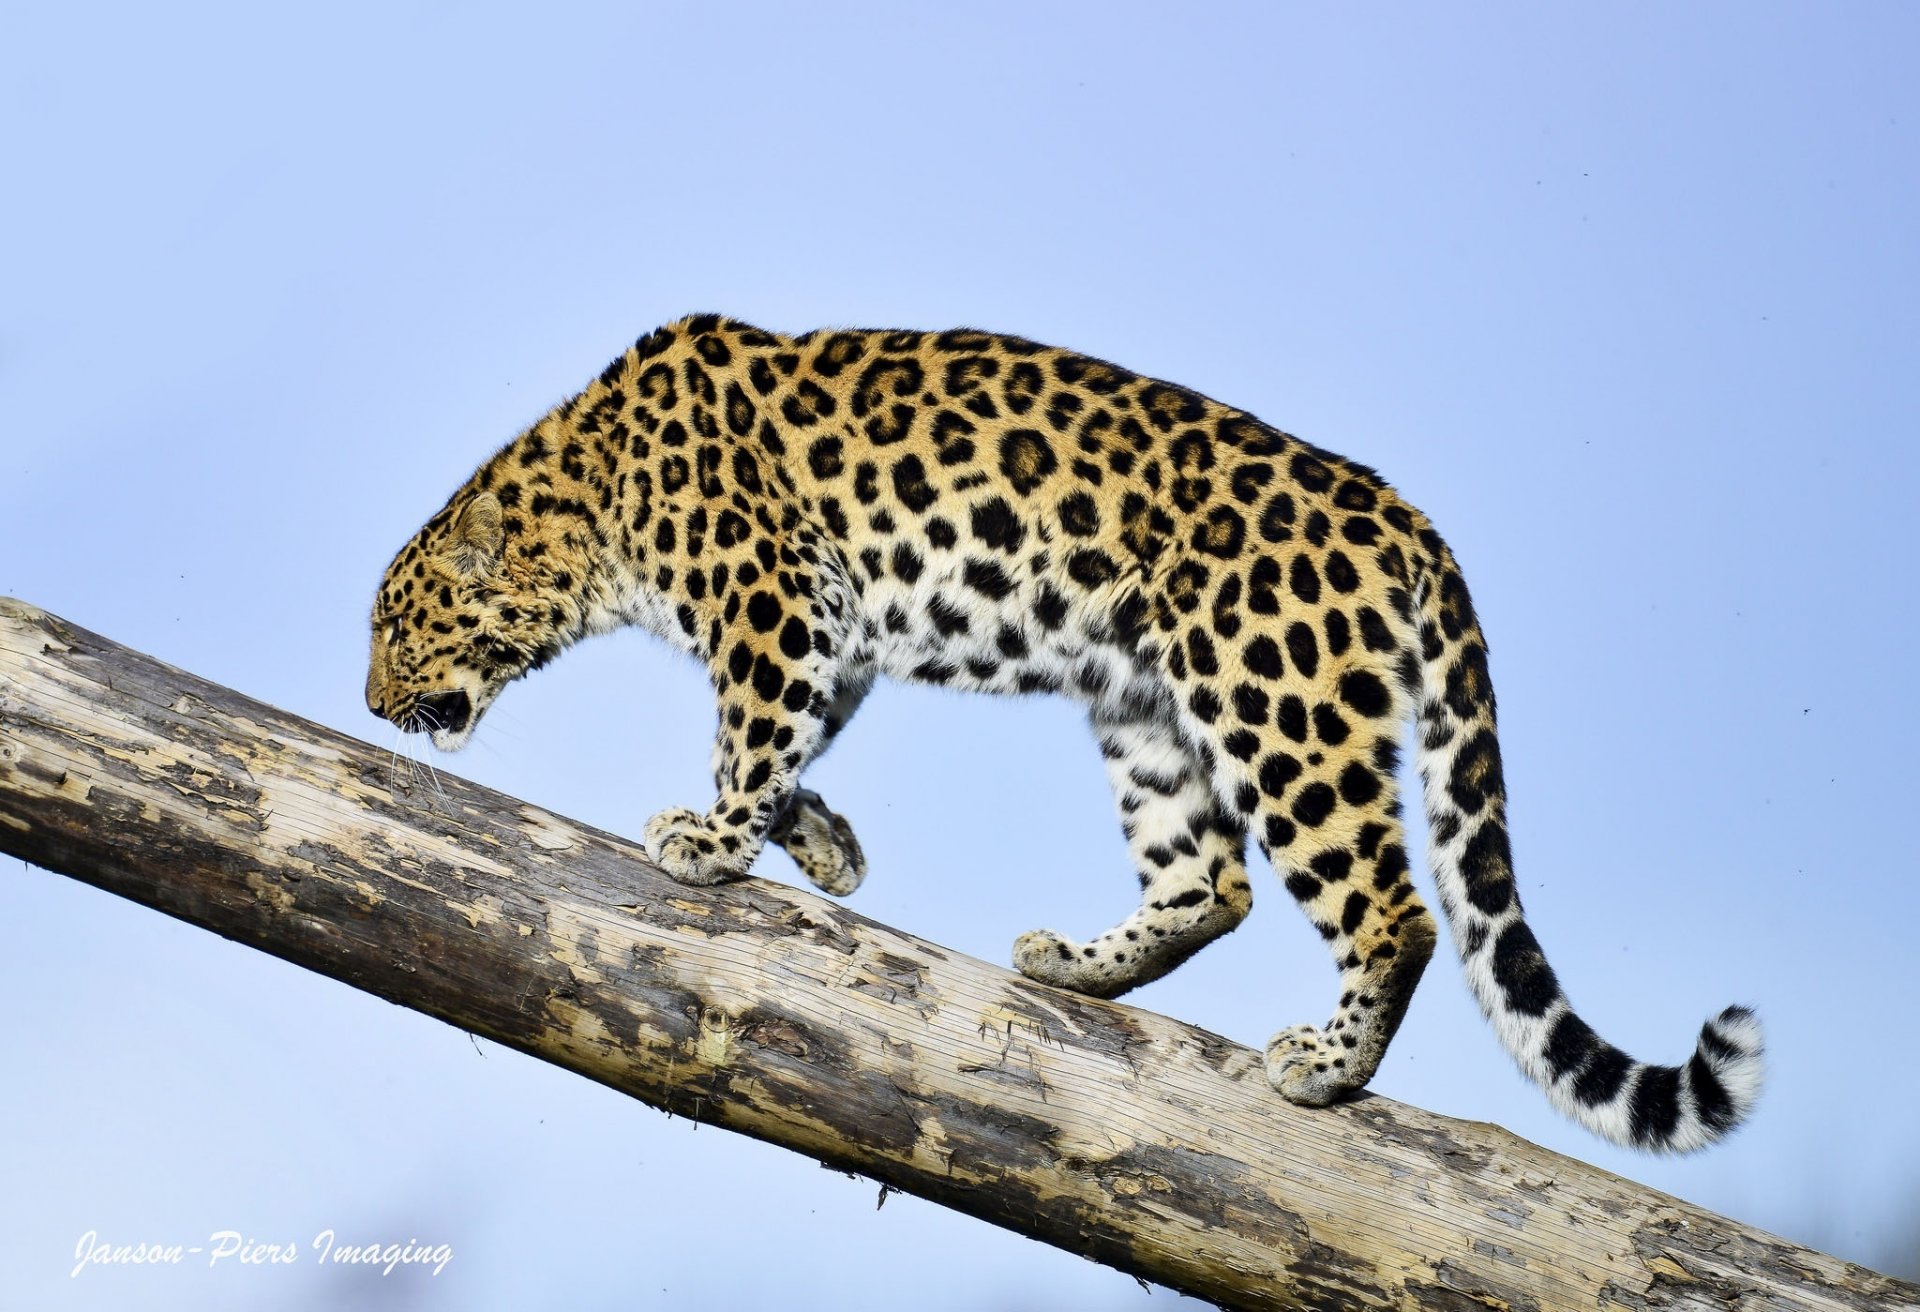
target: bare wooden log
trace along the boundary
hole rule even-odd
[[[1271,1093],[1255,1052],[1158,1015],[1060,992],[896,931],[797,889],[756,880],[699,890],[668,882],[632,844],[446,774],[439,790],[392,791],[387,754],[136,653],[22,603],[0,598],[0,848],[604,1082],[656,1107],[761,1138],[1201,1298],[1236,1308],[1918,1308],[1920,1288],[1749,1229],[1484,1125],[1449,1120],[1372,1095],[1326,1111],[1294,1108]]]

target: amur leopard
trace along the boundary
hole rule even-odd
[[[701,885],[742,876],[771,839],[824,891],[849,894],[866,872],[852,829],[799,779],[851,717],[878,674],[961,689],[1068,695],[1088,706],[1141,885],[1141,905],[1119,925],[1082,942],[1045,929],[1018,938],[1013,962],[1030,979],[1110,999],[1162,975],[1240,922],[1251,906],[1243,851],[1250,832],[1332,953],[1341,987],[1329,1021],[1282,1030],[1265,1050],[1268,1079],[1289,1101],[1320,1106],[1362,1086],[1377,1069],[1432,951],[1436,928],[1409,878],[1395,782],[1403,717],[1416,715],[1433,874],[1470,987],[1513,1058],[1563,1112],[1610,1141],[1651,1150],[1691,1151],[1724,1135],[1749,1112],[1761,1080],[1761,1031],[1750,1011],[1731,1007],[1706,1023],[1685,1065],[1644,1065],[1602,1039],[1575,1014],[1524,918],[1513,875],[1486,646],[1455,559],[1425,518],[1369,470],[1193,392],[1069,351],[981,331],[820,331],[789,337],[703,314],[648,333],[587,385],[486,461],[394,558],[377,593],[366,700],[373,713],[458,749],[504,686],[587,635],[639,624],[706,663],[719,703],[712,806],[661,811],[644,827],[648,852],[673,879]]]

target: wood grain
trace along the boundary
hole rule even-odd
[[[657,1108],[761,1138],[1225,1307],[1271,1309],[1920,1308],[1920,1289],[1739,1225],[1482,1124],[1453,1121],[1373,1095],[1325,1111],[1290,1107],[1267,1087],[1257,1053],[1167,1017],[1057,991],[871,921],[805,891],[757,880],[698,890],[668,882],[633,844],[452,776],[404,791],[391,786],[388,753],[186,674],[17,601],[0,599],[0,848],[603,1082]]]

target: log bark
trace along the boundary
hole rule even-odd
[[[876,923],[804,891],[758,880],[699,890],[670,883],[633,844],[444,773],[437,787],[395,788],[388,753],[184,673],[19,602],[0,598],[0,848],[603,1082],[660,1109],[758,1137],[1225,1307],[1271,1309],[1920,1308],[1920,1288],[1793,1245],[1480,1124],[1454,1121],[1371,1095],[1325,1111],[1293,1108],[1268,1089],[1257,1053],[1166,1017],[1054,990]]]

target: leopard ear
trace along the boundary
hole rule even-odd
[[[504,543],[503,515],[500,501],[490,492],[480,492],[469,498],[456,513],[449,534],[445,555],[462,575],[472,577],[488,573],[497,565]]]

